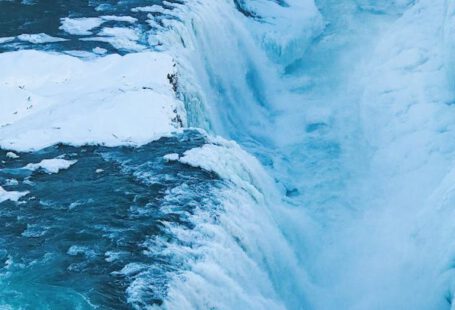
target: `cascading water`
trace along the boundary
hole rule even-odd
[[[382,104],[382,99],[403,104],[418,100],[417,111],[441,110],[452,116],[450,87],[445,80],[451,81],[451,57],[447,55],[452,40],[449,34],[451,7],[441,1],[435,4],[424,1],[390,1],[382,3],[371,1],[249,1],[185,2],[193,9],[172,11],[179,18],[167,24],[173,31],[164,35],[179,64],[181,72],[180,89],[189,107],[190,119],[204,119],[204,124],[196,121],[192,124],[199,127],[209,123],[208,130],[235,140],[257,157],[275,179],[275,186],[282,196],[272,207],[278,230],[285,236],[306,276],[294,281],[307,284],[297,288],[296,294],[305,298],[286,304],[289,308],[311,308],[320,309],[449,308],[451,303],[451,290],[435,272],[446,268],[444,255],[429,258],[425,251],[444,251],[444,245],[432,247],[427,240],[438,238],[422,227],[422,216],[406,216],[408,212],[418,214],[439,203],[421,201],[439,194],[431,195],[450,167],[453,155],[444,151],[438,156],[421,146],[430,134],[401,136],[399,132],[427,127],[412,111],[397,111]],[[397,167],[409,165],[409,160],[422,166],[416,169],[392,171]],[[274,282],[277,287],[292,279],[292,275]],[[417,98],[417,85],[430,92]],[[386,146],[394,140],[401,141],[405,146]],[[404,118],[409,125],[390,125]],[[411,79],[415,84],[407,87],[400,84]],[[421,31],[418,38],[412,39],[411,31]],[[449,228],[444,228],[438,233],[452,235]],[[379,76],[385,77],[384,86],[375,79]],[[430,22],[438,15],[444,23]],[[414,160],[409,154],[413,150],[419,154]],[[429,289],[431,278],[439,283]],[[204,117],[191,116],[207,110]],[[194,101],[202,109],[193,111]],[[452,135],[449,131],[443,131],[441,137]],[[442,34],[432,38],[431,31]],[[435,270],[430,262],[437,262]]]
[[[16,27],[32,30],[30,21],[11,28],[0,41],[0,51],[14,51],[42,44],[40,48],[82,57],[85,61],[56,54],[12,53],[0,58],[4,73],[0,72],[1,102],[10,116],[0,115],[0,146],[0,181],[0,309],[42,308],[173,309],[448,309],[453,307],[453,196],[455,148],[454,133],[453,37],[454,4],[444,0],[242,0],[126,1],[116,4],[99,0],[81,9],[78,3],[61,4],[49,30],[49,21],[34,25],[54,37],[16,33]],[[24,61],[28,57],[56,63],[44,69],[36,64],[33,70],[24,65],[13,68],[9,59]],[[50,8],[46,3],[5,3],[16,8]],[[166,127],[166,137],[158,140],[150,132]],[[19,103],[11,112],[6,107],[15,100]],[[109,53],[128,54],[122,59]],[[13,75],[26,67],[24,76]],[[158,52],[140,54],[149,48]],[[80,107],[90,108],[79,114]]]

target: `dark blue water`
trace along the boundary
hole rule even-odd
[[[174,161],[168,162],[162,157],[170,153],[182,154],[187,150],[204,145],[205,137],[195,131],[187,131],[137,148],[127,147],[81,146],[56,145],[33,153],[18,153],[19,158],[11,159],[6,156],[8,150],[0,150],[0,185],[7,191],[30,192],[17,202],[7,201],[0,203],[0,309],[144,309],[153,305],[161,305],[166,295],[170,279],[186,269],[185,259],[166,249],[170,245],[192,247],[175,235],[169,227],[192,229],[195,223],[190,219],[195,210],[207,208],[215,212],[220,204],[212,193],[222,182],[215,174]],[[34,44],[18,40],[0,44],[0,52],[28,49],[35,49],[62,52],[71,50],[90,51],[96,47],[104,48],[109,53],[128,53],[107,43],[80,40],[86,36],[72,35],[60,30],[61,18],[95,17],[104,15],[129,16],[139,19],[135,24],[109,21],[93,30],[93,37],[104,27],[123,27],[137,29],[142,35],[139,43],[149,48],[148,37],[154,33],[148,22],[148,13],[132,12],[135,7],[162,4],[163,0],[131,0],[125,1],[103,0],[56,0],[0,1],[0,38],[29,34],[43,33],[68,40],[64,42]],[[28,164],[54,158],[61,158],[78,161],[73,166],[56,174],[50,174],[43,170],[30,171],[22,168]],[[153,13],[159,24],[161,15]]]
[[[55,51],[77,50],[90,51],[96,47],[104,48],[110,53],[118,53],[123,54],[128,51],[115,48],[106,42],[84,41],[79,39],[86,37],[92,37],[104,27],[133,27],[142,33],[139,43],[147,45],[148,36],[153,35],[152,28],[147,21],[149,12],[131,12],[133,8],[158,4],[163,5],[163,0],[123,0],[118,1],[112,0],[18,0],[0,0],[0,37],[14,37],[23,34],[30,34],[45,33],[52,36],[67,39],[67,41],[54,43],[34,44],[21,41],[17,39],[0,45],[0,52],[11,51],[23,49],[35,49]],[[134,25],[124,22],[108,21],[101,26],[93,29],[93,35],[71,35],[60,29],[61,18],[97,17],[103,15],[130,16],[139,19]],[[160,14],[153,13],[160,23]],[[167,2],[183,2],[175,0]]]
[[[30,191],[17,202],[7,201],[0,204],[0,309],[7,305],[15,309],[90,309],[96,307],[100,309],[142,309],[151,304],[159,305],[166,294],[168,281],[171,276],[185,269],[185,265],[170,254],[165,254],[166,244],[179,244],[179,240],[165,226],[178,225],[191,228],[193,224],[189,218],[197,208],[216,208],[217,202],[211,191],[221,182],[215,174],[175,162],[168,162],[162,157],[169,153],[181,154],[187,150],[204,144],[206,139],[197,132],[189,131],[172,137],[164,138],[138,148],[91,146],[75,147],[64,145],[57,145],[34,153],[19,153],[20,159],[7,159],[6,150],[0,150],[0,185],[9,191]],[[78,161],[73,166],[56,174],[49,174],[42,170],[33,171],[22,169],[25,165],[56,157]]]

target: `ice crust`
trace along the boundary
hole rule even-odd
[[[15,202],[16,202],[21,198],[29,193],[29,192],[8,191],[7,191],[2,187],[0,185],[0,203],[9,200]]]
[[[91,30],[99,26],[105,21],[101,18],[94,17],[90,18],[62,18],[61,23],[60,29],[70,34],[77,35],[88,35],[92,34]]]
[[[208,136],[206,144],[182,154],[167,154],[163,160],[197,167],[216,174],[223,182],[213,189],[221,212],[199,210],[190,216],[195,228],[167,227],[189,246],[170,244],[168,251],[185,259],[185,272],[172,277],[165,306],[171,309],[195,308],[294,309],[444,309],[451,306],[455,292],[453,273],[455,180],[454,107],[454,4],[443,0],[349,1],[208,1],[188,0],[185,4],[166,3],[162,6],[137,7],[134,12],[164,13],[171,18],[157,20],[150,14],[150,24],[158,35],[147,38],[150,44],[165,53],[143,52],[122,57],[114,55],[85,62],[73,57],[28,51],[0,54],[0,146],[17,150],[37,149],[56,143],[142,144],[188,124],[239,142]],[[133,25],[102,28],[95,36],[84,39],[107,42],[120,49],[138,51],[144,48]],[[94,21],[81,20],[66,29],[74,34],[93,35],[91,30],[102,25],[102,19]],[[167,77],[179,70],[179,89],[186,105],[187,123],[182,102],[176,99]],[[0,190],[0,199],[18,200],[23,193]],[[134,272],[146,266],[130,265],[122,273]],[[134,285],[127,292],[130,298],[136,298]]]
[[[92,30],[100,26],[104,23],[108,21],[123,22],[133,24],[138,21],[136,18],[129,16],[123,16],[105,15],[107,16],[93,17],[71,18],[67,17],[61,19],[61,24],[60,29],[70,34],[75,35],[89,35],[93,34]]]
[[[40,33],[36,34],[22,34],[16,37],[20,40],[35,44],[49,43],[66,41],[66,39],[51,36],[47,34],[43,33]]]
[[[0,65],[2,72],[0,79],[0,145],[6,149],[25,150],[38,149],[61,142],[73,144],[100,143],[108,145],[135,144],[145,143],[174,131],[184,124],[185,116],[181,102],[177,100],[167,75],[174,72],[173,62],[172,58],[164,54],[149,52],[131,54],[124,56],[112,55],[88,61],[84,61],[74,57],[30,50],[0,54]]]
[[[23,168],[28,170],[35,171],[41,169],[50,174],[57,173],[61,170],[65,170],[69,168],[77,162],[76,160],[68,160],[57,158],[53,159],[49,159],[43,160],[41,162],[33,164],[34,163],[28,164]]]

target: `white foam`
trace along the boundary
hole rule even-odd
[[[276,225],[274,218],[280,218],[273,205],[280,202],[273,182],[255,158],[245,152],[235,143],[219,138],[209,138],[209,143],[186,152],[178,161],[216,173],[225,183],[214,188],[210,195],[215,197],[213,202],[207,201],[193,212],[190,218],[196,226],[190,230],[180,225],[165,224],[170,232],[178,237],[185,246],[168,244],[166,252],[189,265],[185,267],[186,271],[173,277],[169,285],[169,292],[164,306],[171,308],[208,308],[277,309],[291,308],[299,304],[307,282],[306,275],[298,265],[290,247]],[[182,185],[168,193],[170,199],[174,199],[187,189]]]
[[[245,6],[251,13],[257,16],[261,22],[259,25],[256,20],[250,23],[255,29],[260,41],[261,41],[266,52],[276,61],[283,64],[289,64],[302,57],[312,41],[324,30],[325,26],[323,19],[314,1],[315,0],[288,0],[284,6],[281,2],[263,0],[247,1]]]
[[[86,246],[74,245],[73,245],[68,249],[67,254],[71,256],[83,255],[88,258],[92,258],[96,256],[96,252],[92,249]]]
[[[19,185],[19,182],[15,179],[8,179],[5,181],[5,185],[8,186],[15,186]]]

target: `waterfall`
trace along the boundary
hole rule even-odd
[[[438,156],[429,147],[453,134],[443,125],[452,115],[450,82],[452,57],[446,51],[451,47],[449,7],[442,0],[430,5],[429,1],[394,1],[379,3],[372,1],[212,1],[195,1],[173,4],[169,14],[174,17],[163,21],[160,35],[165,49],[173,54],[179,66],[179,91],[186,104],[191,125],[235,141],[262,163],[260,170],[271,177],[269,191],[275,191],[279,198],[252,204],[256,213],[267,207],[276,231],[293,252],[281,264],[295,263],[296,270],[302,270],[302,275],[285,280],[276,278],[277,270],[269,265],[263,269],[269,276],[281,305],[290,308],[341,308],[422,307],[447,305],[446,283],[434,273],[446,263],[445,255],[416,259],[425,251],[437,250],[427,241],[437,237],[421,226],[426,226],[421,217],[407,216],[407,213],[435,212],[432,208],[439,184],[449,170],[454,155],[440,144]],[[291,299],[279,289],[286,281],[294,282]],[[434,289],[427,288],[431,278],[439,283]],[[415,293],[432,295],[410,301]],[[430,114],[438,120],[431,126],[427,121]],[[391,289],[380,294],[381,287],[389,285]],[[414,233],[426,242],[413,240]],[[384,259],[387,251],[393,256],[390,260]],[[271,259],[265,251],[261,259]],[[393,242],[387,238],[388,233],[394,236]],[[431,261],[439,266],[433,270]],[[446,20],[443,25],[434,20]],[[411,108],[416,100],[416,112]],[[440,129],[440,134],[429,134]]]

